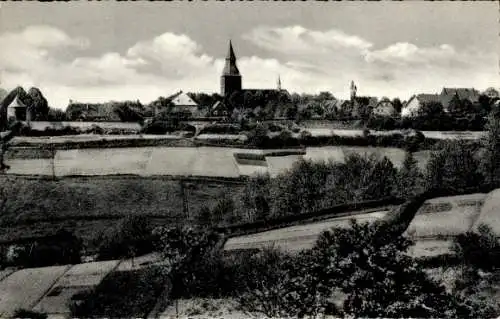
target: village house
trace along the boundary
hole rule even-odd
[[[12,101],[7,107],[7,118],[12,119],[29,122],[31,118],[31,112],[29,111],[27,106],[20,100],[18,95],[16,95],[16,96]]]
[[[394,116],[398,113],[397,112],[392,102],[387,98],[382,98],[373,109],[372,112],[374,115],[381,116]]]
[[[467,100],[473,103],[477,103],[479,100],[480,92],[472,88],[443,88],[440,94],[423,94],[413,95],[406,103],[403,107],[401,113],[401,117],[412,117],[416,116],[421,109],[424,104],[433,102],[435,103],[439,103],[442,105],[445,112],[449,112],[450,103],[455,99],[463,100]]]
[[[166,98],[172,103],[173,107],[171,110],[172,113],[178,113],[185,114],[188,116],[195,116],[198,112],[198,104],[188,95],[181,90],[178,92]]]

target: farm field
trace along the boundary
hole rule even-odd
[[[469,231],[478,218],[481,212],[481,208],[488,194],[474,194],[459,196],[436,198],[428,201],[420,208],[415,217],[407,229],[406,233],[412,237],[417,238],[432,238],[438,236],[454,236]]]
[[[488,194],[484,201],[484,203],[482,206],[479,217],[473,226],[475,230],[480,225],[484,223],[490,226],[495,233],[500,233],[500,189],[496,189]]]
[[[75,265],[65,272],[63,276],[56,281],[51,289],[32,309],[35,311],[54,314],[69,314],[70,310],[69,311],[68,303],[73,295],[79,292],[86,291],[95,287],[103,280],[103,278],[116,268],[120,262],[117,260],[111,261],[86,263]]]
[[[54,267],[33,268],[25,269],[15,272],[0,282],[0,317],[6,317],[11,315],[17,308],[31,309],[47,291],[53,284],[55,280],[61,276],[68,270],[70,266],[52,266]]]
[[[203,146],[199,147],[167,146],[148,147],[139,147],[93,148],[75,149],[60,149],[53,151],[36,148],[21,147],[13,148],[6,154],[6,164],[12,167],[6,174],[21,175],[52,176],[90,176],[113,175],[160,176],[198,176],[236,178],[257,174],[269,173],[273,176],[290,168],[301,158],[316,161],[331,161],[342,163],[348,155],[356,153],[362,155],[376,154],[380,157],[387,156],[396,167],[400,167],[404,160],[405,153],[402,149],[390,148],[337,146],[309,147],[302,150],[266,150]],[[430,155],[430,150],[414,153],[420,167],[424,169]],[[251,154],[260,154],[262,158],[253,158]]]
[[[489,204],[487,212],[495,212],[490,214],[486,224],[495,226],[495,222],[499,219],[500,205],[488,201],[492,196],[500,194],[500,189],[488,194],[479,193],[466,195],[436,198],[428,201],[422,206],[408,228],[406,234],[417,242],[410,252],[416,256],[431,256],[449,252],[451,237],[473,229],[483,215],[482,205]],[[238,236],[229,238],[225,245],[225,250],[250,249],[272,246],[289,251],[296,251],[311,248],[320,233],[333,227],[344,227],[348,226],[349,219],[354,218],[361,222],[366,221],[371,222],[379,219],[386,215],[387,211],[378,212],[327,219],[323,221],[294,226],[247,235]]]
[[[136,214],[153,217],[154,224],[171,223],[195,219],[202,205],[213,206],[222,194],[236,196],[244,186],[237,184],[226,184],[211,182],[184,182],[184,192],[180,180],[118,177],[90,178],[80,177],[55,180],[0,177],[0,181],[8,198],[0,219],[1,240],[11,240],[15,238],[49,234],[54,232],[61,227],[73,231],[87,242],[95,235],[118,222],[120,218]],[[183,195],[188,203],[189,217],[185,215],[183,207]]]
[[[296,251],[310,248],[321,233],[334,227],[348,227],[350,220],[355,219],[360,222],[371,222],[382,218],[388,211],[379,211],[368,213],[343,217],[331,218],[320,222],[316,222],[303,225],[292,226],[263,232],[260,233],[229,238],[224,247],[225,250],[245,249],[249,249],[272,246],[289,251]]]

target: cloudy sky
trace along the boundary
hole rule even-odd
[[[4,2],[0,8],[0,87],[11,89],[19,85],[27,89],[32,86],[38,86],[54,107],[65,108],[69,100],[96,101],[138,99],[146,103],[160,96],[167,96],[177,91],[219,92],[219,79],[230,38],[233,42],[245,88],[274,88],[279,74],[284,87],[290,91],[314,93],[327,90],[340,98],[348,97],[350,80],[357,82],[359,94],[407,98],[415,92],[437,93],[443,87],[475,87],[482,90],[491,86],[500,87],[498,54],[499,50],[499,8],[496,2],[313,2],[209,2],[138,2],[60,3]]]

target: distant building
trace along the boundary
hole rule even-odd
[[[467,100],[473,103],[477,103],[479,99],[480,93],[476,90],[472,88],[443,88],[440,94],[423,94],[413,95],[402,108],[401,115],[403,117],[412,117],[416,116],[421,109],[424,104],[432,102],[439,103],[443,106],[444,112],[449,112],[449,107],[451,102],[455,99],[463,100]]]
[[[240,74],[239,70],[236,64],[236,57],[230,40],[229,45],[228,53],[226,57],[225,64],[222,74],[221,79],[221,96],[229,96],[234,92],[238,92],[242,90],[242,78]]]
[[[282,88],[281,78],[279,76],[277,82],[277,87],[273,89],[243,89],[242,84],[242,76],[237,66],[237,59],[231,41],[229,41],[229,47],[227,55],[225,60],[225,64],[220,80],[220,92],[223,97],[227,97],[235,92],[239,92],[243,93],[248,92],[254,94],[261,92],[265,95],[271,93],[279,92],[283,93],[288,94],[288,92]]]
[[[441,104],[440,95],[436,94],[419,94],[417,95],[413,95],[406,103],[402,108],[401,113],[401,117],[414,117],[418,115],[424,104],[434,102]]]
[[[393,116],[397,113],[395,108],[392,102],[388,99],[381,99],[383,100],[379,101],[372,111],[373,114],[379,116]]]
[[[20,121],[30,121],[31,114],[29,113],[32,113],[28,111],[28,107],[19,99],[19,96],[16,96],[8,106],[7,109],[7,117],[9,118],[13,118]]]
[[[443,88],[440,95],[440,101],[443,106],[445,112],[448,112],[450,103],[455,97],[461,100],[467,100],[473,103],[477,103],[479,100],[480,92],[472,88]]]
[[[174,112],[189,112],[193,114],[196,113],[196,112],[198,108],[198,104],[188,95],[181,90],[177,93],[167,98],[174,106],[172,110]]]
[[[223,101],[218,101],[214,103],[214,104],[211,108],[209,114],[209,116],[216,117],[226,117],[230,116],[230,114],[229,110]]]

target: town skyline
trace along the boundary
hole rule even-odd
[[[122,4],[102,3],[87,4],[69,3],[64,5],[13,3],[2,4],[0,11],[0,39],[4,46],[0,54],[0,87],[10,90],[19,85],[24,87],[37,86],[43,91],[52,107],[65,108],[70,99],[83,102],[102,102],[112,100],[138,100],[147,103],[161,96],[168,96],[180,90],[187,92],[219,93],[219,83],[229,40],[233,43],[245,89],[275,88],[278,75],[285,90],[300,93],[316,93],[328,91],[338,98],[348,98],[351,79],[358,85],[358,95],[398,97],[404,100],[418,93],[437,93],[444,87],[472,87],[483,90],[489,87],[498,87],[498,30],[497,21],[498,3],[383,3],[371,4],[355,3],[319,4],[315,5],[260,3],[230,3],[225,6],[215,3],[182,4],[178,3]]]

